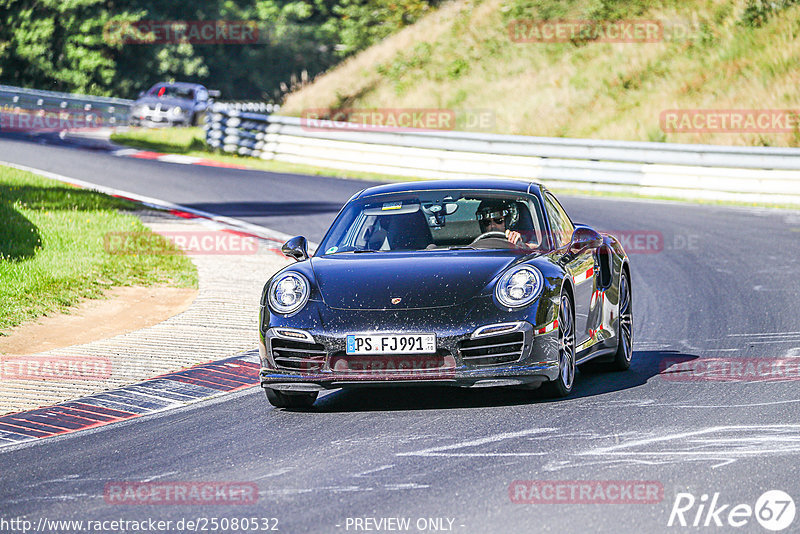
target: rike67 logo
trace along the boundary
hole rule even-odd
[[[780,490],[768,490],[756,500],[754,507],[747,503],[732,504],[724,501],[719,492],[714,493],[710,498],[708,494],[702,494],[699,499],[690,493],[677,493],[668,521],[667,526],[698,527],[731,527],[738,528],[751,524],[753,517],[765,529],[772,531],[782,531],[788,528],[795,519],[796,509],[794,501],[790,495]]]

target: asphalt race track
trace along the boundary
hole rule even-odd
[[[603,230],[661,237],[647,249],[628,250],[631,258],[635,324],[634,361],[628,373],[578,374],[573,395],[561,401],[533,400],[516,391],[439,389],[338,391],[321,398],[307,414],[272,408],[258,388],[173,411],[0,451],[0,515],[4,518],[98,520],[173,520],[207,518],[276,518],[280,532],[363,532],[368,524],[354,518],[410,518],[409,531],[440,525],[456,532],[653,532],[664,531],[767,532],[753,516],[738,530],[727,525],[729,511],[738,504],[753,506],[766,490],[782,490],[800,499],[800,393],[797,366],[800,361],[800,212],[594,198],[560,197],[572,218]],[[233,217],[318,241],[343,202],[369,182],[182,165],[117,157],[101,152],[0,139],[0,159]],[[259,495],[255,505],[110,505],[104,498],[106,483],[124,481],[233,481],[257,484]],[[657,502],[628,504],[533,504],[513,502],[508,488],[516,481],[652,481],[664,489]],[[732,360],[747,364],[784,359],[795,363],[794,380],[707,381],[681,379],[680,373],[663,373],[668,364],[699,359]],[[684,516],[693,522],[703,493],[728,507],[718,516],[725,526],[704,528],[666,527],[678,492],[690,492],[698,501]],[[800,517],[785,532],[800,530]]]

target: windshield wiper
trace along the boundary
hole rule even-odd
[[[461,245],[459,246],[452,246],[447,248],[447,250],[478,250],[477,248],[471,245]]]
[[[338,254],[351,253],[355,254],[362,253],[375,253],[379,251],[368,249],[360,249],[358,250],[347,250],[339,251],[327,254],[325,255]]]

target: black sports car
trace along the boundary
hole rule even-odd
[[[618,239],[573,222],[552,194],[539,184],[514,180],[462,181],[415,182],[372,187],[353,196],[340,211],[312,258],[308,256],[306,238],[296,236],[285,244],[282,252],[298,261],[275,274],[266,284],[261,298],[260,331],[261,383],[271,404],[281,407],[309,407],[323,389],[365,386],[449,385],[467,387],[505,386],[532,389],[542,386],[553,396],[564,396],[572,391],[576,365],[603,366],[623,370],[630,366],[632,351],[632,309],[629,260]]]

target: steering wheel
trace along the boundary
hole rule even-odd
[[[481,234],[472,241],[469,245],[473,245],[479,241],[486,239],[495,238],[499,238],[507,241],[506,234],[500,231],[490,231]]]

